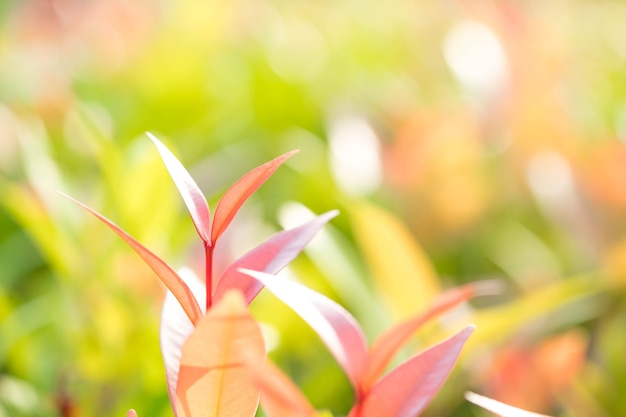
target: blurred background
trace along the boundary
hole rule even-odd
[[[171,416],[158,344],[158,320],[164,289],[143,262],[110,230],[58,194],[59,189],[96,208],[176,268],[201,263],[201,245],[181,200],[144,131],[153,132],[173,150],[204,190],[212,209],[225,189],[248,170],[290,149],[302,149],[246,204],[225,237],[219,262],[225,265],[278,230],[297,224],[313,214],[337,208],[342,212],[289,268],[289,274],[345,305],[362,324],[371,341],[392,324],[428,306],[441,290],[472,281],[497,278],[505,283],[501,296],[479,298],[420,333],[399,360],[473,321],[478,326],[452,376],[425,416],[486,416],[461,398],[467,388],[537,412],[567,417],[626,416],[626,214],[626,4],[616,0],[492,1],[348,0],[341,1],[271,0],[2,0],[0,6],[0,416],[122,416],[132,406],[144,417]],[[312,330],[273,297],[264,293],[251,306],[272,340],[271,357],[296,381],[317,408],[345,416],[353,400],[349,384]]]

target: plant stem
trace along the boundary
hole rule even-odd
[[[205,245],[205,274],[206,278],[205,282],[206,286],[206,311],[209,311],[212,305],[213,283],[212,271],[213,257],[214,247],[210,242]]]

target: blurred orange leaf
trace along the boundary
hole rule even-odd
[[[262,363],[257,361],[248,360],[246,364],[249,368],[253,378],[259,385],[261,389],[261,401],[264,411],[271,417],[314,417],[316,414],[315,410],[304,395],[282,371],[271,362]]]
[[[546,412],[554,408],[555,403],[564,391],[568,389],[583,368],[588,342],[587,337],[582,331],[575,329],[550,338],[540,343],[529,346],[521,346],[517,343],[500,349],[495,353],[491,368],[484,377],[485,381],[483,385],[490,397],[518,407]]]

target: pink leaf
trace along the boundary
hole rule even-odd
[[[322,227],[331,219],[339,213],[335,210],[321,215],[302,225],[295,228],[277,233],[265,242],[249,252],[230,265],[223,273],[216,287],[214,297],[217,301],[228,289],[239,288],[243,293],[249,304],[263,287],[262,283],[239,271],[240,267],[272,274],[276,274],[295,258]]]
[[[417,415],[428,405],[450,373],[467,339],[474,329],[473,325],[469,326],[450,338],[430,348],[405,362],[390,372],[374,385],[361,402],[356,404],[348,417],[413,417]]]
[[[549,416],[528,411],[509,405],[503,403],[487,397],[482,396],[472,392],[467,392],[464,397],[469,401],[489,411],[502,417],[549,417]]]
[[[173,294],[181,305],[190,320],[194,323],[198,322],[202,315],[202,311],[196,299],[191,291],[174,270],[161,259],[142,245],[111,221],[99,213],[80,202],[62,193],[66,197],[80,206],[96,217],[121,237],[149,266]]]
[[[148,132],[147,134],[156,146],[163,161],[169,173],[186,205],[196,229],[199,235],[206,244],[210,241],[211,228],[209,208],[205,197],[196,183],[184,167],[162,142],[159,141],[155,136]]]
[[[161,314],[160,331],[159,337],[165,368],[168,393],[175,415],[177,416],[175,407],[176,389],[180,364],[180,360],[184,343],[194,330],[194,326],[191,322],[179,303],[170,291],[168,291],[165,298]],[[204,286],[195,274],[189,269],[184,269],[179,272],[181,277],[194,294],[200,305],[204,306],[206,294]]]
[[[137,417],[137,414],[135,410],[131,409],[127,412],[127,413],[126,417]]]
[[[367,347],[365,338],[360,327],[352,315],[337,303],[322,295],[296,282],[261,272],[241,269],[240,271],[258,280],[268,288],[271,292],[303,318],[318,334],[344,371],[355,388],[359,392],[359,383],[365,358],[367,353]]]
[[[477,295],[491,293],[499,291],[500,287],[499,283],[494,281],[484,281],[452,289],[439,296],[431,308],[415,317],[397,325],[384,333],[373,343],[368,356],[366,368],[363,377],[364,388],[367,389],[375,383],[399,348],[410,339],[414,332],[427,322]]]
[[[211,235],[211,244],[215,245],[215,242],[228,226],[242,205],[278,168],[281,164],[298,151],[294,150],[278,157],[254,169],[246,174],[228,189],[217,205],[214,217]]]
[[[315,410],[304,395],[284,373],[280,369],[270,362],[263,363],[252,361],[245,361],[254,379],[261,388],[261,403],[264,410],[269,417],[315,417]]]

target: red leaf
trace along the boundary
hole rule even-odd
[[[162,354],[165,366],[168,394],[175,414],[176,389],[180,367],[180,361],[183,346],[188,337],[193,333],[194,329],[193,325],[179,303],[170,291],[168,291],[165,298],[162,309],[159,336]],[[194,294],[201,306],[205,306],[205,298],[206,294],[204,285],[190,269],[184,269],[179,272],[181,277]]]
[[[99,219],[122,238],[149,266],[173,294],[181,305],[188,317],[194,324],[198,322],[202,316],[202,311],[196,299],[191,291],[174,270],[161,259],[142,245],[111,221],[99,213],[80,202],[65,194],[60,193],[83,208]]]
[[[228,189],[217,205],[213,222],[213,227],[211,233],[211,244],[214,246],[215,242],[228,226],[237,212],[243,204],[278,168],[281,164],[298,151],[294,150],[278,157],[254,169],[246,174]]]
[[[436,394],[450,373],[467,339],[474,329],[473,325],[469,326],[450,338],[428,349],[405,362],[390,372],[374,385],[361,402],[356,404],[348,417],[413,417],[419,414],[428,404]]]
[[[288,377],[277,367],[271,362],[262,363],[250,360],[245,362],[251,372],[253,378],[261,388],[261,403],[264,410],[269,417],[315,417],[316,412],[307,399]]]
[[[196,229],[199,235],[206,244],[210,241],[211,228],[210,215],[210,211],[205,197],[196,183],[184,167],[162,142],[159,141],[155,136],[148,132],[147,134],[156,146],[163,161],[169,173],[186,205]]]
[[[482,396],[472,392],[467,392],[465,396],[467,400],[489,411],[502,417],[551,417],[546,415],[527,411],[510,405],[508,405],[490,398]]]
[[[374,384],[395,354],[423,324],[444,313],[473,297],[480,294],[492,293],[500,289],[499,283],[494,281],[485,281],[451,289],[440,295],[431,308],[415,317],[395,326],[378,337],[371,347],[367,360],[366,367],[363,377],[363,383],[366,390]]]
[[[224,293],[230,289],[236,288],[242,290],[248,304],[252,301],[263,287],[261,282],[238,270],[242,268],[264,272],[272,275],[277,273],[281,270],[296,257],[314,236],[329,220],[339,213],[335,210],[321,215],[302,225],[295,228],[277,233],[265,242],[249,252],[230,265],[223,273],[215,288],[214,299],[219,300]]]
[[[183,346],[180,369],[176,391],[176,408],[178,417],[254,417],[258,405],[260,389],[252,379],[248,369],[245,365],[246,359],[262,362],[266,360],[264,342],[259,326],[247,310],[242,294],[237,291],[232,291],[225,295],[201,320]]]
[[[261,272],[248,270],[239,270],[262,282],[271,292],[303,318],[318,334],[344,371],[355,388],[359,393],[359,383],[367,351],[367,346],[365,338],[360,327],[352,315],[338,304],[326,297],[296,282]]]

